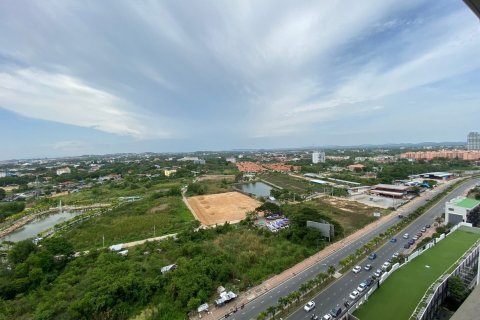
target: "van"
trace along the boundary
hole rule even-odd
[[[339,316],[342,313],[342,309],[339,307],[335,307],[337,308],[333,308],[330,312],[330,315],[335,318]]]

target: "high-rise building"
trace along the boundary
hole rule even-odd
[[[316,151],[312,153],[312,163],[315,164],[320,163],[324,163],[325,161],[325,153],[322,151]]]
[[[477,132],[471,132],[468,134],[467,141],[467,150],[480,150],[480,134]]]

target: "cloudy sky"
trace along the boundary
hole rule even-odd
[[[17,1],[0,1],[0,132],[2,136],[0,159],[118,152],[220,150],[240,148],[264,148],[435,141],[463,141],[470,130],[480,131],[480,21],[460,0],[282,1],[278,0],[200,1]]]

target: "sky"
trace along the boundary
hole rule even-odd
[[[124,152],[166,152],[368,144],[438,141],[464,141],[469,131],[480,131],[480,21],[461,0],[415,1],[382,0],[292,1],[275,0],[183,1],[174,0],[156,1],[105,0],[101,1],[16,1],[0,1],[0,159],[47,157]]]

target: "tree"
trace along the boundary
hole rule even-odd
[[[271,314],[272,315],[272,319],[275,319],[275,314],[277,311],[277,310],[276,306],[272,305],[268,307],[266,311],[267,311],[267,314]]]
[[[458,276],[453,276],[448,279],[448,304],[451,310],[456,310],[460,306],[467,297],[469,293],[462,279]]]
[[[36,251],[36,247],[32,242],[32,241],[27,239],[16,243],[10,251],[9,250],[8,258],[12,263],[16,264],[24,262],[32,252]]]
[[[334,266],[332,265],[330,265],[327,270],[328,275],[331,277],[334,275],[336,270]]]
[[[298,289],[302,296],[303,295],[309,290],[307,283],[303,283],[299,288],[300,289]]]
[[[263,311],[257,316],[257,320],[265,320],[267,316],[267,313],[264,311]]]
[[[0,200],[3,200],[5,198],[6,194],[5,190],[2,188],[0,188]]]

